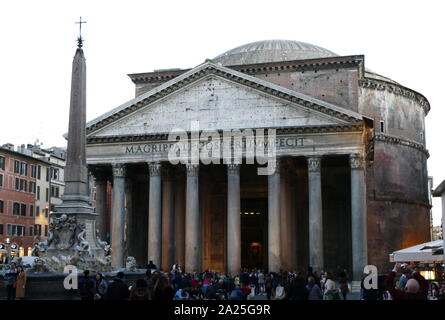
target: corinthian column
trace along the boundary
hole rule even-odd
[[[169,271],[175,261],[174,260],[175,253],[174,242],[174,234],[175,230],[174,219],[174,197],[172,175],[170,169],[166,168],[163,170],[162,193],[162,270]]]
[[[106,239],[106,234],[107,226],[106,222],[107,218],[107,178],[105,174],[104,170],[99,169],[95,169],[94,172],[96,191],[96,212],[98,215],[96,218],[96,228],[99,232],[98,235],[102,241]]]
[[[276,168],[274,173],[268,176],[268,264],[269,272],[279,272],[281,267],[281,248],[280,244],[281,240],[280,231],[280,160],[276,159]]]
[[[240,165],[236,164],[227,164],[228,181],[227,192],[228,192],[227,199],[227,266],[228,274],[233,276],[239,274],[241,267],[241,228],[240,205]]]
[[[309,261],[314,270],[319,272],[323,270],[324,265],[323,256],[324,255],[323,248],[323,221],[322,202],[321,179],[321,157],[307,157],[308,166],[309,212]]]
[[[360,281],[362,277],[364,268],[367,264],[367,218],[366,195],[366,184],[362,156],[358,154],[350,154],[351,180],[351,209],[352,243],[352,258],[353,280]]]
[[[280,252],[282,265],[281,266],[283,270],[291,270],[292,268],[293,251],[296,243],[291,241],[292,224],[290,202],[290,197],[289,193],[290,183],[289,179],[290,165],[289,160],[283,160],[281,165],[280,176],[280,243],[281,247]]]
[[[186,234],[185,239],[186,243],[185,252],[185,270],[189,273],[199,272],[200,267],[201,247],[200,238],[201,240],[201,230],[199,208],[199,164],[187,164],[186,167],[187,171],[186,190],[186,223],[185,230]]]
[[[113,192],[112,196],[113,200],[112,213],[112,228],[111,235],[112,257],[112,268],[123,268],[125,265],[125,198],[125,166],[122,164],[115,164],[113,167]]]
[[[174,238],[175,246],[175,262],[181,266],[181,269],[184,269],[185,261],[185,179],[180,171],[175,176],[175,182],[174,186],[175,190],[175,219],[175,234]]]
[[[149,185],[149,210],[148,243],[148,260],[153,262],[158,268],[161,268],[161,234],[162,230],[161,219],[162,210],[161,187],[161,165],[158,161],[154,163],[149,163],[149,172],[150,176]]]

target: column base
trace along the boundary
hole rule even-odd
[[[351,292],[354,293],[361,292],[361,281],[357,281],[355,280],[351,282]]]

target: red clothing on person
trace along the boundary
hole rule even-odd
[[[200,282],[196,279],[192,279],[190,282],[191,287],[197,287],[199,283]]]
[[[397,272],[391,271],[388,275],[385,282],[387,288],[393,299],[394,300],[427,300],[428,288],[428,283],[425,279],[420,273],[416,272],[413,273],[412,278],[418,281],[419,285],[419,291],[416,293],[409,293],[395,288],[394,281],[395,276]]]
[[[241,290],[245,296],[249,295],[251,292],[251,288],[248,286],[243,286],[241,289]]]

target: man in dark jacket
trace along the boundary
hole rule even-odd
[[[108,287],[107,296],[108,300],[126,300],[129,298],[130,292],[128,286],[124,281],[124,273],[122,272],[118,272],[116,277],[114,281],[110,283]]]
[[[152,260],[150,260],[146,268],[147,269],[148,269],[152,271],[157,270],[157,266],[154,264]]]
[[[401,267],[401,263],[396,263],[392,271],[388,275],[385,283],[388,290],[394,300],[427,300],[428,290],[428,283],[423,276],[419,273],[411,270],[411,278],[407,282],[404,291],[396,288],[394,284],[394,279],[397,273],[400,272]]]
[[[88,275],[90,275],[90,271],[88,270],[84,270],[84,275],[82,279],[80,279],[79,284],[79,293],[81,297],[81,300],[94,300],[95,288],[95,281]]]
[[[11,263],[9,270],[6,273],[4,277],[6,281],[7,295],[7,300],[15,300],[15,293],[16,289],[15,287],[18,274],[17,268],[15,263]]]

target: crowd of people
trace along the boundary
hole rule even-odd
[[[146,278],[137,280],[133,287],[125,284],[123,272],[118,273],[115,280],[108,284],[101,274],[97,274],[94,280],[90,278],[87,270],[82,282],[80,291],[82,299],[108,299],[155,300],[244,300],[256,299],[260,295],[269,300],[347,300],[350,292],[350,282],[346,270],[340,272],[336,278],[329,272],[325,272],[320,275],[309,267],[306,273],[298,272],[292,272],[266,273],[261,269],[241,270],[240,274],[233,277],[226,276],[218,272],[206,271],[199,273],[191,274],[182,272],[180,266],[174,265],[170,272],[160,272],[151,261],[147,267]],[[361,300],[445,300],[445,284],[440,285],[436,282],[428,283],[421,274],[408,265],[399,263],[385,276],[379,276],[377,289],[367,289],[362,281]],[[397,274],[401,274],[399,280],[395,281]]]
[[[258,269],[249,270],[245,269],[241,270],[240,274],[233,277],[226,276],[218,272],[207,271],[193,274],[183,273],[179,265],[174,265],[170,272],[160,272],[151,261],[147,268],[146,277],[136,280],[133,286],[126,285],[125,274],[120,271],[110,283],[99,273],[92,277],[87,269],[79,282],[79,292],[82,300],[97,300],[101,299],[116,300],[239,300],[247,300],[263,294],[265,299],[286,300],[323,300],[345,299],[349,291],[347,273],[342,272],[337,289],[337,283],[329,272],[324,273],[320,278],[310,267],[306,275],[295,272],[266,273]]]
[[[284,271],[276,273],[267,273],[260,269],[244,269],[237,275],[233,277],[209,270],[199,273],[184,273],[176,263],[169,272],[162,272],[150,261],[146,269],[145,277],[138,279],[131,286],[127,283],[124,272],[118,272],[114,279],[109,281],[102,273],[91,275],[89,270],[85,270],[79,280],[78,289],[81,300],[161,300],[165,301],[178,300],[248,300],[253,299],[282,300],[347,300],[351,291],[349,278],[346,270],[339,272],[335,278],[331,272],[316,273],[309,267],[306,273]],[[364,283],[365,275],[362,281],[361,300],[445,300],[445,283],[432,282],[429,284],[420,273],[415,271],[410,265],[397,263],[392,270],[385,276],[378,276],[378,285],[376,289],[367,289]],[[11,300],[25,298],[26,284],[27,280],[26,273],[22,266],[12,263],[4,276],[6,291],[6,299]],[[398,281],[394,281],[399,274]]]

